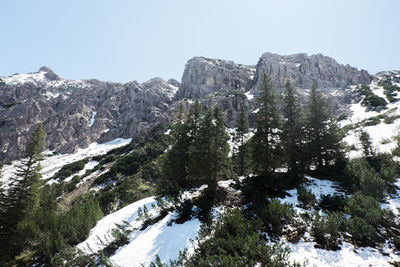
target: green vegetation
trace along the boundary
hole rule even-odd
[[[68,164],[65,165],[52,177],[57,178],[62,180],[78,172],[83,169],[84,169],[85,165],[89,162],[89,158],[87,158]]]
[[[393,80],[392,77],[388,76],[379,81],[378,84],[378,85],[383,87],[384,91],[384,93],[389,101],[390,103],[394,102],[398,100],[396,97],[397,97],[397,92],[400,92],[400,87],[392,83]]]
[[[298,195],[298,200],[302,205],[302,206],[306,208],[310,208],[314,207],[317,203],[317,200],[314,194],[309,190],[302,186],[301,186],[297,189]]]
[[[304,138],[306,142],[306,155],[299,159],[311,165],[316,167],[315,175],[331,175],[335,172],[341,172],[345,163],[344,147],[342,143],[343,133],[339,128],[336,121],[330,111],[329,106],[319,90],[313,85],[309,96],[306,117],[306,137]]]
[[[1,191],[0,202],[0,223],[2,226],[0,229],[0,248],[2,252],[0,256],[0,263],[13,263],[14,257],[23,253],[26,254],[25,250],[31,246],[30,240],[37,240],[37,231],[38,225],[34,217],[40,210],[40,206],[41,184],[42,184],[40,171],[41,167],[39,163],[42,157],[41,153],[44,149],[46,135],[43,128],[42,124],[39,124],[26,147],[25,155],[26,157],[18,168],[17,173],[17,177],[13,179],[7,194]]]
[[[277,97],[271,77],[264,73],[262,80],[262,84],[259,89],[261,93],[258,99],[259,112],[258,110],[255,126],[255,133],[252,139],[251,139],[252,153],[253,163],[254,167],[253,168],[255,173],[266,175],[273,173],[276,168],[280,167],[281,162],[279,160],[281,157],[282,151],[279,145],[279,141],[280,131],[276,131],[281,128],[281,117],[278,111],[277,101]]]
[[[188,110],[182,104],[177,115],[178,121],[173,124],[169,134],[165,134],[166,128],[161,125],[152,128],[146,138],[136,138],[130,144],[91,159],[98,161],[98,165],[81,176],[73,175],[83,169],[89,158],[65,165],[54,177],[62,180],[52,185],[43,185],[39,173],[44,134],[40,125],[26,149],[28,158],[19,169],[18,176],[7,195],[0,189],[0,243],[3,254],[0,258],[0,265],[97,266],[111,266],[108,258],[119,248],[128,243],[133,230],[143,230],[175,211],[179,214],[168,223],[182,223],[197,217],[203,224],[193,256],[183,252],[177,261],[170,262],[170,266],[253,266],[257,264],[264,266],[299,266],[288,262],[289,250],[278,244],[267,245],[282,238],[294,243],[304,238],[307,230],[320,249],[337,250],[344,241],[360,246],[383,246],[400,247],[400,225],[392,213],[381,208],[380,202],[395,189],[395,182],[400,169],[391,154],[377,153],[367,132],[359,133],[364,156],[350,160],[345,158],[342,142],[343,133],[330,110],[326,100],[314,85],[311,89],[306,107],[302,107],[294,88],[287,82],[282,96],[276,93],[270,77],[263,75],[257,107],[254,136],[248,141],[249,129],[248,115],[242,102],[239,110],[227,110],[228,116],[238,112],[234,142],[235,148],[230,159],[227,132],[223,113],[218,106],[204,112],[198,100]],[[83,255],[73,247],[87,237],[91,229],[101,217],[126,205],[156,193],[159,198],[158,214],[152,217],[145,206],[137,211],[142,225],[137,229],[132,229],[126,222],[112,231],[113,240],[103,240],[105,248],[94,257]],[[340,183],[340,188],[345,194],[322,195],[320,200],[307,188],[305,173],[326,179],[334,179]],[[382,122],[390,123],[399,118],[390,111],[349,127],[372,125]],[[305,213],[297,214],[293,206],[283,203],[278,199],[288,195],[288,190],[297,188],[297,200]],[[367,100],[364,104],[378,109],[368,86],[361,86],[359,90]],[[204,185],[208,187],[192,199],[182,199],[181,193]],[[218,186],[218,180],[231,179],[236,180],[235,191]],[[84,177],[98,170],[107,170],[101,175],[77,187]],[[227,208],[218,218],[214,217],[213,207],[221,205]],[[158,257],[151,266],[167,266]],[[240,92],[233,91],[229,94],[242,96]],[[65,182],[65,177],[72,177],[71,182]],[[90,191],[91,182],[97,190]],[[281,109],[278,104],[282,100]]]
[[[236,132],[233,141],[239,146],[235,146],[232,157],[233,167],[238,176],[242,176],[247,174],[249,170],[250,166],[250,153],[248,144],[246,139],[246,135],[249,131],[249,125],[247,113],[245,111],[243,104],[240,104],[240,112],[236,124]]]
[[[358,88],[358,92],[363,95],[364,95],[364,97],[361,103],[362,105],[367,107],[370,110],[376,111],[380,111],[384,109],[386,109],[386,104],[387,104],[385,99],[374,94],[369,87],[370,86],[362,85]]]
[[[291,264],[288,259],[289,249],[285,248],[281,244],[267,245],[265,236],[259,232],[259,222],[256,220],[248,220],[241,214],[239,210],[234,209],[221,216],[211,227],[203,227],[198,238],[198,247],[194,250],[194,255],[190,257],[185,253],[181,254],[181,258],[171,264],[171,266],[180,266],[184,262],[186,266],[255,266],[257,263],[263,266],[300,266],[297,264]]]

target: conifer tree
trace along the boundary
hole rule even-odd
[[[288,173],[292,175],[299,175],[303,168],[302,164],[302,160],[304,149],[302,142],[304,135],[303,131],[304,131],[302,114],[300,108],[300,102],[296,92],[292,85],[287,81],[285,85],[284,95],[283,102],[283,111],[284,119],[282,136],[282,140],[285,156],[286,161],[288,166]]]
[[[208,191],[212,197],[213,196],[217,187],[217,183],[218,179],[226,178],[229,165],[228,159],[229,147],[227,140],[229,139],[224,122],[222,113],[218,106],[213,110],[215,111],[208,110],[205,116],[201,121],[199,129],[195,140],[190,150],[189,176],[193,184],[197,184],[197,185],[205,183],[208,185]]]
[[[308,161],[320,170],[325,166],[331,165],[333,163],[337,163],[344,158],[344,156],[341,141],[342,138],[341,133],[336,121],[330,112],[329,106],[320,91],[319,91],[314,84],[311,89],[308,101],[308,106],[306,119],[307,139],[307,152]]]
[[[236,124],[236,131],[235,135],[233,139],[238,148],[235,148],[232,158],[234,159],[234,164],[236,172],[240,176],[247,174],[249,166],[249,152],[248,145],[246,142],[246,135],[249,131],[249,125],[247,113],[245,111],[243,104],[240,104],[240,112]]]
[[[40,162],[45,144],[45,133],[42,124],[38,125],[26,147],[25,157],[23,160],[16,173],[16,177],[13,178],[5,198],[4,205],[1,210],[4,212],[1,215],[4,224],[0,234],[0,241],[4,256],[3,260],[19,254],[29,243],[34,237],[37,231],[34,221],[34,215],[39,207],[41,179],[40,168]],[[3,246],[6,244],[5,249]]]
[[[177,119],[180,120],[184,120],[187,112],[186,106],[181,102],[182,103],[179,103],[177,115]]]
[[[271,174],[280,164],[279,159],[281,152],[279,145],[280,140],[279,139],[281,124],[280,113],[279,115],[277,104],[277,98],[271,78],[271,77],[264,73],[262,80],[262,84],[260,88],[260,95],[258,99],[259,109],[257,114],[255,132],[252,142],[252,157],[254,165],[254,171],[259,174]]]
[[[180,120],[175,124],[173,134],[174,142],[171,148],[163,158],[161,165],[162,171],[162,181],[160,181],[160,188],[161,194],[174,195],[183,189],[188,189],[190,185],[188,178],[189,154],[189,150],[193,143],[196,137],[201,113],[201,105],[197,100],[190,109],[190,110],[185,121]]]
[[[365,131],[361,131],[360,136],[360,141],[363,148],[364,156],[368,158],[373,157],[375,156],[375,152],[372,146],[372,142],[369,134]]]

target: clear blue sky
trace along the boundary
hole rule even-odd
[[[156,77],[181,79],[186,61],[195,55],[232,60],[238,63],[255,64],[263,52],[286,54],[305,52],[309,54],[321,53],[334,58],[340,63],[368,70],[372,74],[382,70],[400,69],[400,0],[371,1],[367,0],[278,0],[274,1],[254,0],[115,0],[2,0],[0,7],[0,76],[37,71],[40,66],[47,65],[63,78],[76,79],[95,79],[124,82],[134,80],[143,81]]]

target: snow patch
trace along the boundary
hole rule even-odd
[[[193,219],[182,224],[173,224],[169,227],[167,222],[174,218],[175,214],[169,214],[159,222],[149,227],[145,230],[134,235],[130,238],[130,243],[119,249],[110,259],[114,263],[121,267],[140,266],[142,265],[147,266],[154,260],[156,255],[158,255],[163,263],[179,258],[179,251],[185,248],[193,249],[191,240],[195,239],[201,224],[199,220]]]
[[[254,96],[250,91],[246,92],[245,94],[247,98],[247,99],[251,100],[255,97]]]
[[[315,249],[316,242],[302,242],[302,241],[295,244],[287,243],[287,245],[291,251],[288,258],[292,261],[295,261],[301,263],[308,259],[308,266],[316,266],[320,267],[325,266],[335,266],[339,267],[348,266],[393,266],[388,262],[399,261],[400,257],[391,253],[387,256],[382,255],[378,250],[370,247],[360,248],[356,248],[351,244],[344,242],[341,247],[341,250],[336,251],[332,251],[316,248]]]
[[[55,93],[48,91],[44,94],[43,95],[45,96],[49,99],[53,99],[58,97],[60,94],[59,92],[55,92]]]
[[[137,212],[139,208],[145,206],[151,211],[151,204],[156,204],[154,197],[149,197],[140,200],[129,205],[105,217],[98,221],[95,227],[91,230],[88,238],[84,241],[77,245],[77,247],[86,253],[95,253],[103,249],[106,246],[99,240],[106,241],[112,239],[111,231],[116,228],[116,224],[121,224],[126,220],[132,227],[140,227],[141,222],[137,221],[138,216]]]
[[[90,119],[90,127],[92,127],[95,121],[95,118],[97,114],[98,113],[94,111],[93,110],[92,115]]]

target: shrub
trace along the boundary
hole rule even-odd
[[[374,94],[370,94],[372,95],[365,96],[361,104],[366,106],[371,110],[376,111],[380,111],[386,108],[386,105],[387,103],[385,99]]]
[[[376,117],[373,117],[363,120],[361,124],[362,124],[362,126],[366,127],[370,126],[374,126],[380,124],[381,120],[382,119],[378,116],[374,116]]]
[[[346,167],[346,173],[348,180],[344,183],[349,187],[355,189],[360,189],[364,193],[372,196],[376,198],[381,198],[386,188],[384,181],[378,176],[375,169],[371,167],[366,159],[362,158],[357,158],[350,160]]]
[[[129,236],[132,231],[130,228],[130,226],[129,222],[123,220],[123,224],[116,224],[116,228],[112,229],[111,234],[113,238],[113,241],[106,245],[104,249],[101,251],[105,254],[104,255],[108,257],[114,254],[117,249],[129,243]]]
[[[189,199],[187,199],[184,201],[179,205],[178,206],[176,210],[178,214],[178,218],[174,220],[177,224],[181,224],[185,222],[190,220],[192,216],[193,212],[193,202]]]
[[[319,246],[325,249],[332,250],[338,250],[341,242],[341,232],[343,231],[345,224],[345,218],[343,213],[339,212],[335,212],[325,216],[321,216],[317,213],[315,213],[313,222],[311,228],[311,232]]]
[[[351,236],[352,241],[356,244],[362,246],[376,246],[374,245],[382,240],[379,237],[378,232],[373,226],[366,222],[367,221],[360,217],[355,217],[350,219],[348,226],[348,231]]]
[[[275,235],[279,235],[283,234],[284,226],[292,224],[295,217],[295,212],[292,206],[287,204],[282,204],[278,199],[273,199],[268,202],[266,207],[258,212],[258,217],[262,220],[264,224],[268,229],[267,229],[270,233]]]
[[[90,158],[86,158],[69,164],[64,165],[54,176],[55,178],[64,179],[72,175],[73,174],[78,172],[83,169],[88,162]]]
[[[271,246],[266,244],[264,237],[259,232],[259,226],[257,221],[248,220],[244,218],[240,211],[235,209],[229,211],[222,215],[210,226],[206,226],[201,229],[197,247],[191,256],[184,253],[181,257],[180,262],[185,258],[185,266],[254,266],[259,263],[262,266],[293,266],[288,260],[289,250],[281,245],[277,244]]]
[[[335,194],[333,195],[329,194],[327,195],[322,195],[319,204],[320,208],[326,211],[332,211],[330,212],[339,211],[344,211],[344,207],[345,207],[348,200],[349,199],[345,196],[340,194]]]
[[[298,199],[299,202],[301,202],[302,206],[306,208],[311,208],[315,206],[317,202],[317,200],[314,194],[309,190],[302,186],[297,189],[298,195],[297,199]]]
[[[383,218],[379,203],[374,198],[370,196],[366,196],[356,193],[349,200],[346,207],[345,206],[345,211],[353,217],[360,217],[365,219],[369,223],[375,226],[378,226]]]
[[[400,116],[398,115],[394,116],[386,116],[384,119],[384,123],[386,124],[390,124],[392,123],[396,120],[400,118]]]
[[[348,117],[349,116],[345,113],[341,113],[337,118],[337,121],[342,121],[347,119]]]
[[[384,91],[384,93],[389,101],[392,102],[394,102],[398,100],[394,97],[396,97],[398,92],[400,91],[400,87],[392,84],[392,77],[389,76],[385,78],[380,80],[378,83],[378,85],[383,87]],[[397,78],[396,76],[395,80]]]
[[[387,153],[379,153],[372,159],[368,159],[372,167],[379,173],[381,178],[385,181],[389,183],[394,183],[399,175],[398,170],[398,163],[395,162],[392,155]]]

